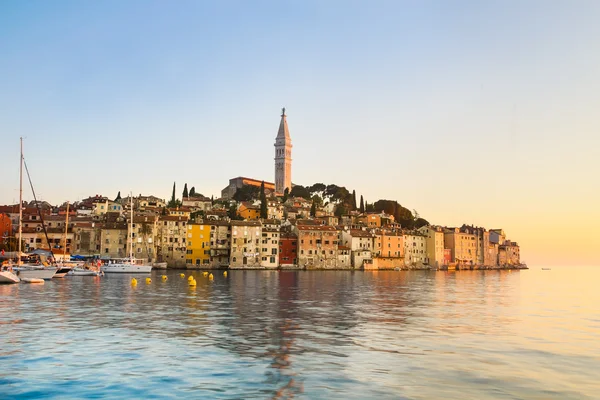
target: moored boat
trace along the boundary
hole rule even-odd
[[[40,279],[49,280],[53,278],[56,273],[58,269],[50,266],[48,267],[41,265],[21,265],[13,268],[17,272],[19,279]]]
[[[2,267],[2,270],[0,270],[0,284],[4,284],[17,283],[20,281],[19,277],[7,267]]]

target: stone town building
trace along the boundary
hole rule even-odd
[[[338,245],[338,233],[337,229],[331,226],[317,225],[302,225],[298,224],[293,228],[298,237],[298,266],[302,268],[311,269],[333,269],[337,268]]]
[[[263,226],[262,232],[261,245],[261,267],[274,269],[279,266],[279,240],[280,232],[279,228]]]
[[[256,220],[260,219],[260,205],[255,205],[250,202],[241,202],[238,207],[237,214],[242,218],[248,220]]]
[[[203,222],[210,227],[210,265],[214,268],[224,268],[229,267],[231,246],[231,227],[228,221],[207,219]]]
[[[119,221],[109,222],[104,222],[101,227],[100,241],[101,251],[101,258],[123,258],[129,256],[129,249],[128,224],[123,220]]]
[[[426,236],[421,233],[417,231],[408,231],[403,234],[404,238],[405,254],[405,265],[409,266],[414,265],[427,264],[426,261],[427,259]]]
[[[193,212],[198,211],[209,211],[212,207],[212,200],[209,198],[202,195],[193,195],[195,196],[184,197],[182,200],[182,206],[187,207]]]
[[[442,227],[438,226],[423,226],[417,230],[426,237],[426,256],[425,263],[435,268],[441,268],[444,264],[444,232]]]
[[[279,257],[279,263],[282,268],[291,268],[296,266],[298,262],[298,255],[297,251],[298,247],[298,240],[297,235],[289,232],[281,232],[280,236]]]
[[[12,223],[11,219],[9,215],[5,213],[0,213],[0,241],[2,242],[7,241],[9,237],[14,236],[12,230]]]
[[[73,254],[88,256],[97,255],[101,255],[101,230],[102,224],[89,219],[78,219],[73,222],[73,228],[75,243]]]
[[[167,262],[169,267],[185,267],[187,236],[187,228],[188,218],[183,216],[177,216],[165,215],[159,217],[157,228],[156,246],[157,262]]]
[[[356,269],[364,268],[365,261],[370,261],[373,257],[372,255],[374,243],[374,235],[366,230],[354,229],[342,230],[340,235],[341,243],[345,246],[350,247],[351,251],[351,256],[352,266]]]
[[[228,200],[232,199],[238,189],[240,189],[245,186],[252,186],[260,188],[263,181],[255,179],[244,177],[237,177],[229,180],[229,185],[222,189],[221,194],[221,200]],[[275,191],[275,187],[274,183],[268,182],[264,182],[265,188],[265,192],[268,193]]]
[[[520,265],[520,249],[517,243],[506,240],[504,244],[499,245],[498,254],[498,264],[502,266],[511,265]]]
[[[133,241],[133,256],[136,258],[142,259],[148,262],[153,262],[156,258],[156,251],[154,242],[158,232],[158,216],[154,215],[150,215],[138,214],[134,214],[133,222],[130,226],[128,222],[128,229],[132,229],[128,233],[128,235],[132,235]],[[127,220],[129,223],[129,216],[127,216]]]
[[[351,255],[351,251],[350,247],[345,246],[341,245],[338,245],[337,268],[340,269],[352,269]]]
[[[186,257],[186,265],[188,268],[195,267],[197,268],[210,266],[210,257],[211,228],[208,224],[200,223],[192,223],[187,223],[187,234]]]
[[[231,242],[230,269],[261,268],[261,254],[262,226],[260,221],[231,221]]]
[[[452,262],[464,265],[477,265],[477,238],[475,234],[470,232],[468,229],[461,232],[461,228],[446,228],[444,231],[444,237],[445,247],[451,249],[452,258]]]
[[[285,188],[291,191],[292,187],[291,177],[292,169],[292,145],[287,122],[287,117],[285,113],[285,107],[282,111],[280,124],[277,136],[275,142],[275,190],[276,194],[284,194]]]
[[[404,266],[404,237],[401,231],[397,230],[378,229],[373,232],[374,236],[374,240],[373,261],[372,265],[373,269],[389,269],[400,268]]]

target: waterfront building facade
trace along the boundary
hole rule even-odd
[[[231,250],[229,267],[232,269],[255,268],[261,268],[261,253],[260,248],[262,236],[262,226],[260,221],[231,221]]]
[[[186,265],[188,268],[195,267],[197,268],[202,267],[209,267],[211,258],[210,244],[211,242],[211,229],[210,225],[202,223],[192,223],[187,223],[187,235],[186,258]]]

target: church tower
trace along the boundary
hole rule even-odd
[[[285,108],[283,108],[282,111],[280,124],[277,136],[275,142],[275,190],[276,194],[283,194],[287,187],[291,192],[291,165],[292,161],[291,156],[292,145],[286,119]]]

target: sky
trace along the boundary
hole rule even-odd
[[[598,224],[600,220],[600,1],[585,1],[176,1],[6,1],[0,2],[0,123],[1,169],[0,204],[17,203],[19,196],[19,137],[24,137],[24,153],[38,197],[56,204],[100,194],[115,198],[118,192],[170,197],[174,181],[179,195],[185,182],[204,195],[218,197],[230,178],[244,176],[274,181],[274,143],[282,107],[286,107],[293,146],[292,180],[295,184],[332,183],[354,190],[369,202],[391,198],[435,224],[454,226],[464,223],[503,230],[521,245],[522,260],[533,265],[600,265]],[[31,191],[25,185],[24,198],[31,201]]]

